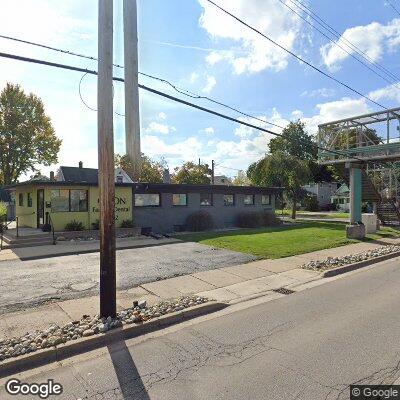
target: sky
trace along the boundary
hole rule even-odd
[[[139,71],[168,80],[179,87],[203,96],[208,96],[264,120],[283,126],[298,119],[304,122],[309,133],[315,135],[321,123],[373,111],[381,111],[379,107],[305,65],[267,40],[220,11],[205,0],[138,0]],[[341,35],[338,43],[331,42],[311,26],[316,23],[298,8],[294,0],[213,0],[280,44],[324,71],[386,107],[397,107],[400,100],[400,16],[386,0],[300,0]],[[142,152],[156,160],[165,159],[171,170],[187,161],[217,162],[216,173],[233,176],[261,157],[268,149],[268,143],[273,135],[236,124],[140,90],[140,113]],[[32,92],[41,97],[57,134],[62,140],[58,164],[39,168],[46,175],[60,165],[75,166],[82,160],[85,167],[97,167],[96,77],[2,58],[0,62],[0,90],[8,82],[17,83],[27,92]],[[0,16],[0,34],[36,42],[97,57],[97,0],[61,0],[2,0],[2,12]],[[14,42],[0,38],[0,51],[93,69],[97,69],[97,62]],[[114,82],[114,122],[115,152],[125,153],[124,111],[123,84]],[[114,0],[114,63],[123,64],[122,0]],[[386,79],[378,76],[361,64],[337,45],[344,47],[349,42],[357,46],[369,59],[392,73],[393,79],[378,70]],[[245,117],[204,100],[194,100],[197,104],[217,110],[279,133],[281,129]],[[166,84],[141,76],[139,82],[185,99]],[[123,77],[123,71],[115,67],[114,75]],[[400,0],[390,0],[399,11]]]

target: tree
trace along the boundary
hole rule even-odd
[[[163,183],[163,172],[166,167],[166,162],[163,160],[159,162],[153,160],[147,156],[142,153],[141,156],[141,165],[139,182],[158,183]],[[115,154],[115,166],[121,168],[133,179],[133,173],[134,169],[132,163],[127,155],[123,155]]]
[[[192,162],[186,162],[180,167],[175,167],[174,172],[173,179],[174,183],[185,184],[211,184],[211,176],[212,172],[208,165],[209,164],[196,164]]]
[[[247,174],[252,183],[258,186],[277,186],[286,188],[286,194],[292,205],[292,218],[296,219],[296,207],[297,203],[301,198],[304,193],[301,185],[308,183],[311,177],[310,169],[307,161],[299,159],[298,157],[277,150],[273,153],[266,156],[260,160],[250,165]]]
[[[251,183],[245,172],[241,170],[239,170],[237,176],[233,178],[232,184],[238,186],[247,186]]]
[[[16,182],[21,175],[29,171],[33,172],[37,171],[36,165],[50,165],[56,163],[58,160],[57,156],[62,142],[56,135],[50,119],[45,113],[44,106],[42,100],[32,93],[28,95],[24,93],[20,86],[8,83],[0,94],[0,174],[1,184],[8,185]]]
[[[326,166],[320,165],[317,162],[317,158],[318,150],[312,136],[305,131],[305,124],[299,120],[296,122],[291,122],[282,130],[282,136],[271,139],[269,146],[271,154],[279,151],[307,161],[311,172],[311,180],[314,182],[321,182],[325,181],[329,182],[333,180],[334,176],[331,169]]]

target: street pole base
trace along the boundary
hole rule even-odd
[[[347,225],[346,228],[346,237],[349,239],[361,239],[365,238],[366,231],[365,229],[365,225],[363,224],[355,224],[353,225]]]

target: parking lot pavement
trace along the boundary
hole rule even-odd
[[[56,257],[25,261],[15,260],[1,261],[0,266],[0,290],[2,294],[0,301],[0,314],[20,310],[28,307],[42,304],[52,300],[65,300],[97,294],[99,285],[99,253],[91,253]],[[117,286],[119,290],[129,289],[138,285],[163,279],[246,263],[257,258],[250,255],[216,248],[196,243],[176,243],[154,247],[119,250],[117,254]]]

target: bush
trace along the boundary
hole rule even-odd
[[[303,201],[304,206],[306,211],[317,211],[319,210],[319,206],[318,201],[316,196],[306,196]]]
[[[211,230],[214,226],[214,222],[212,217],[207,211],[203,210],[192,213],[188,216],[186,220],[186,229],[193,232]]]
[[[264,212],[259,212],[253,211],[255,212],[243,212],[239,214],[236,219],[236,226],[243,228],[256,228],[274,226],[279,225],[281,222],[274,213]]]
[[[98,218],[96,221],[91,224],[92,225],[92,229],[95,230],[99,230],[100,228],[100,222]]]
[[[5,203],[4,202],[0,202],[0,220],[4,220],[6,218],[7,214],[7,207]]]
[[[133,220],[132,220],[126,219],[128,220],[123,220],[120,227],[123,228],[134,228],[135,226]]]
[[[83,231],[84,229],[84,227],[82,223],[83,222],[79,222],[75,220],[72,221],[66,224],[65,229],[65,231]]]

